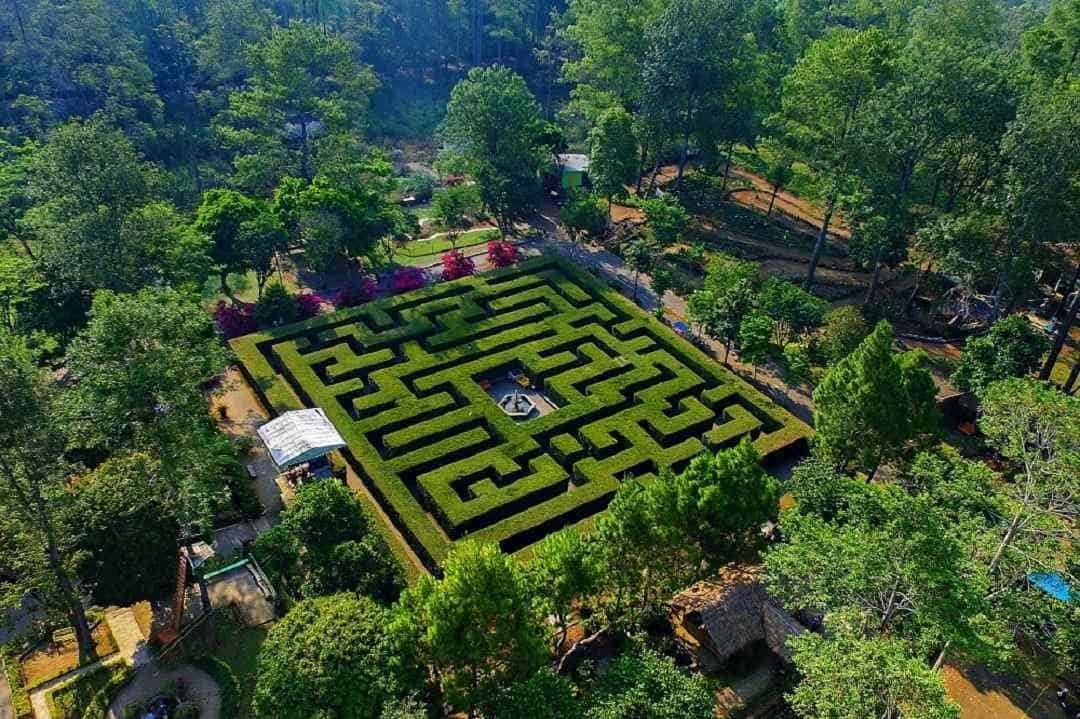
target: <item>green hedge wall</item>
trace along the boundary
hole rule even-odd
[[[729,446],[748,435],[765,457],[803,450],[811,429],[625,298],[563,260],[545,257],[479,276],[449,282],[234,340],[232,345],[257,393],[274,412],[309,406],[321,406],[349,444],[344,456],[414,551],[430,569],[435,569],[454,541],[467,535],[499,542],[508,552],[522,550],[557,528],[586,520],[604,509],[621,481],[630,476],[651,482],[662,466],[681,467],[702,450]],[[519,370],[559,409],[521,423],[503,413],[480,382],[504,379],[509,368]]]

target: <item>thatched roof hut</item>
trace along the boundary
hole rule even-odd
[[[740,651],[758,642],[764,642],[775,653],[786,661],[791,658],[786,643],[787,638],[807,630],[782,608],[779,602],[769,595],[762,581],[763,567],[733,564],[725,567],[714,577],[697,583],[676,595],[668,604],[670,618],[677,637],[698,650],[708,650],[721,664]]]

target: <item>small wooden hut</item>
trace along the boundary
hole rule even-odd
[[[791,658],[786,639],[808,630],[782,608],[780,603],[769,595],[762,581],[763,567],[733,564],[725,567],[714,577],[697,583],[676,595],[668,604],[669,614],[676,638],[701,659],[706,652],[711,664],[722,665],[739,652],[762,641],[774,653],[786,662]]]

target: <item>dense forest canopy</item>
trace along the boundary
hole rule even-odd
[[[225,339],[477,272],[485,244],[489,268],[506,267],[528,252],[577,252],[586,238],[616,253],[626,295],[650,285],[661,318],[668,290],[681,304],[682,329],[749,381],[772,362],[771,396],[800,393],[816,429],[812,455],[782,484],[767,474],[750,442],[718,449],[646,482],[624,481],[589,533],[568,527],[545,538],[525,565],[492,544],[461,543],[436,576],[407,583],[371,510],[342,484],[309,485],[254,548],[294,608],[267,642],[252,703],[256,717],[283,717],[317,704],[326,716],[421,717],[451,708],[490,718],[544,716],[545,707],[592,719],[712,715],[712,687],[638,641],[673,593],[739,559],[763,564],[769,590],[791,609],[829,618],[830,634],[809,633],[791,647],[803,681],[786,696],[802,716],[956,717],[938,673],[946,660],[1021,671],[1017,635],[1043,637],[1055,672],[1080,668],[1080,610],[1026,590],[1036,572],[1075,581],[1080,573],[1080,403],[1074,333],[1080,296],[1080,0],[0,0],[0,609],[34,597],[48,627],[73,626],[82,661],[95,654],[87,602],[127,604],[171,590],[177,545],[263,511],[240,460],[251,441],[221,431],[228,410],[207,408],[233,358]],[[546,666],[565,649],[573,623],[634,637],[606,674],[562,676]],[[901,322],[964,347],[933,374],[923,351],[897,352]],[[938,400],[946,384],[980,406],[963,438],[944,435]],[[561,170],[568,155],[588,158],[588,186],[568,188]],[[831,272],[864,280],[840,299],[824,288]],[[331,644],[338,653],[297,678],[295,663]],[[724,232],[777,255],[732,252]],[[762,206],[735,206],[735,191],[762,191]],[[782,539],[767,547],[760,527],[776,519]],[[778,200],[804,208],[781,222]],[[789,491],[796,506],[779,514],[778,498]]]

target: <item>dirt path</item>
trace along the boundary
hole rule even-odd
[[[948,665],[943,668],[943,680],[950,697],[960,706],[962,719],[1067,719],[1056,703],[1054,692],[1050,687],[1041,687],[1028,682],[995,674],[985,669],[977,667],[962,669]]]
[[[220,429],[230,436],[246,435],[254,439],[250,453],[242,461],[255,475],[253,479],[255,491],[267,515],[273,520],[283,507],[280,491],[275,481],[277,471],[264,446],[257,436],[257,428],[270,419],[264,408],[238,369],[233,367],[227,370],[222,381],[222,391],[212,398],[211,412]],[[221,415],[221,408],[225,408],[225,416]]]
[[[752,189],[733,194],[732,199],[745,206],[767,212],[772,192],[771,183],[761,176],[744,169],[733,166],[730,170],[730,177],[740,179],[750,184]],[[801,197],[792,194],[782,189],[777,195],[773,210],[803,222],[816,228],[820,228],[824,215],[823,209],[815,203]],[[834,213],[830,226],[829,235],[844,239],[850,238],[850,231],[840,213]]]

